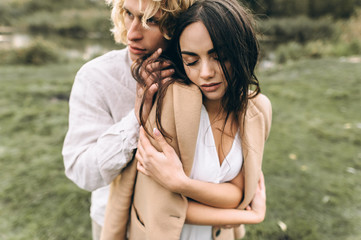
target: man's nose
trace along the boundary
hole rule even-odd
[[[141,19],[137,18],[135,18],[132,22],[127,34],[127,37],[129,41],[134,41],[141,40],[143,37],[143,33],[144,27],[142,25]]]

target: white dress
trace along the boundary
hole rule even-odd
[[[240,170],[243,162],[240,136],[238,132],[235,137],[230,151],[224,160],[221,165],[220,165],[209,118],[206,108],[202,104],[199,130],[193,165],[190,177],[198,180],[215,183],[220,183],[229,181],[236,177]],[[206,226],[185,224],[181,233],[181,240],[212,240],[212,226]]]

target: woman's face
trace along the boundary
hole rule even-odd
[[[225,93],[227,87],[227,83],[217,55],[214,50],[210,36],[205,26],[202,22],[195,22],[186,27],[180,36],[179,42],[185,71],[189,79],[200,88],[205,97],[205,101],[214,101],[219,102]],[[225,62],[227,69],[230,69],[229,63]]]

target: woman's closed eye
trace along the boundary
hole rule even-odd
[[[199,57],[196,55],[192,55],[194,54],[190,55],[184,54],[183,57],[183,61],[186,66],[192,66],[196,64],[199,60]]]
[[[185,65],[187,66],[191,66],[195,65],[198,61],[199,60],[196,60],[192,61],[184,61]]]

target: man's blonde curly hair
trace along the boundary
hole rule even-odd
[[[159,26],[161,31],[166,39],[170,39],[175,26],[175,18],[184,11],[188,9],[196,0],[149,0],[149,3],[143,14],[142,21],[144,27],[147,28],[149,27],[146,23],[148,19],[152,17],[161,9],[161,16],[159,20]],[[112,10],[111,17],[113,24],[112,32],[117,43],[121,43],[126,44],[127,31],[125,27],[124,20],[124,12],[123,5],[125,0],[105,0],[108,4],[112,6]],[[139,6],[143,6],[142,5],[143,0],[139,0]]]

